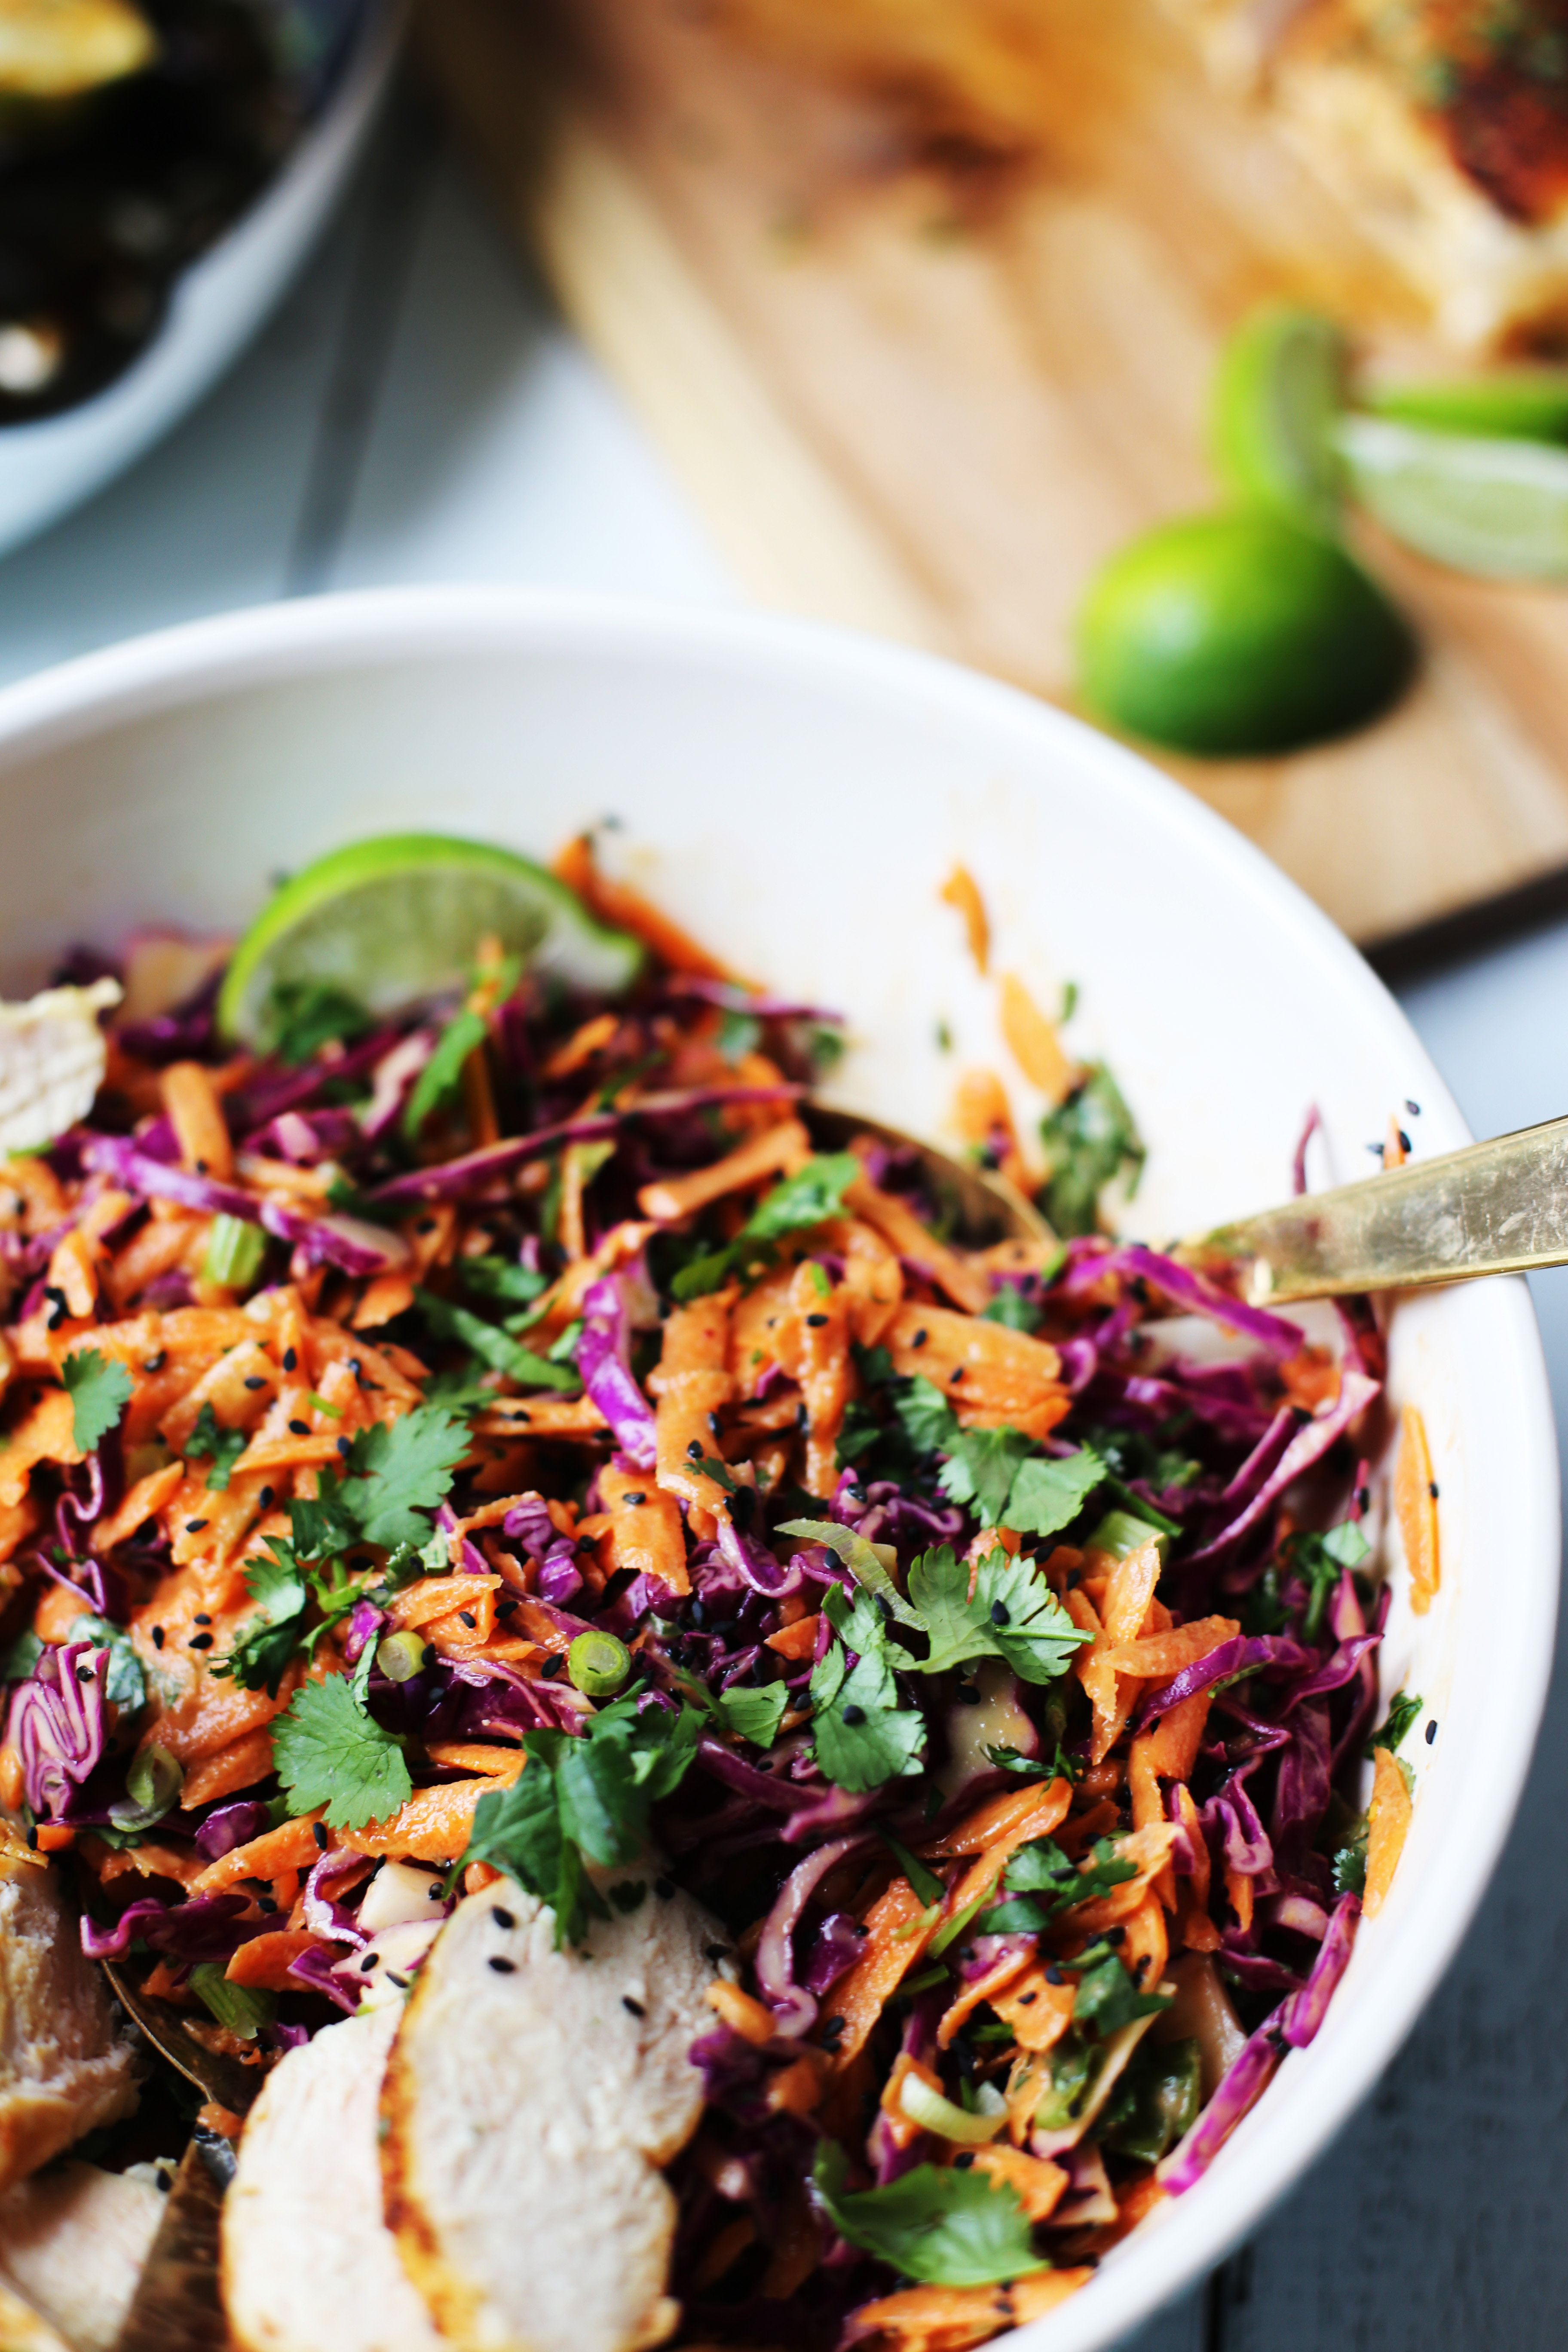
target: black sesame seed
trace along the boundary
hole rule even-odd
[[[282,1361],[285,1371],[292,1373],[297,1368],[298,1362],[297,1350],[290,1347],[285,1350]]]
[[[923,1328],[915,1332],[910,1342],[911,1347],[916,1349],[922,1348],[927,1344],[929,1336],[928,1331]]]
[[[471,1629],[475,1628],[477,1624],[477,1618],[473,1612],[465,1610],[458,1612],[460,1622]]]
[[[194,1520],[185,1522],[185,1533],[194,1535],[202,1531],[210,1524],[206,1518]]]
[[[142,1370],[149,1374],[154,1374],[162,1370],[166,1360],[166,1351],[159,1350],[152,1357],[144,1360]]]
[[[638,1507],[646,1503],[646,1493],[642,1491],[628,1491],[620,1497],[623,1507]]]
[[[963,2150],[952,2158],[953,2168],[967,2169],[974,2166],[975,2157],[973,2150]]]
[[[1407,1097],[1405,1103],[1405,1112],[1412,1117],[1421,1117],[1421,1108],[1419,1104]]]
[[[422,1668],[428,1668],[437,1663],[437,1654],[433,1643],[426,1643],[422,1653],[421,1661]]]
[[[374,1951],[366,1951],[362,1957],[359,1964],[360,1973],[370,1973],[377,1964],[378,1955]]]
[[[1104,1940],[1114,1948],[1119,1948],[1125,1939],[1126,1931],[1124,1927],[1114,1926],[1105,1930]]]
[[[552,1679],[558,1675],[563,1669],[564,1661],[558,1653],[548,1657],[540,1670],[542,1678]]]
[[[196,1624],[205,1626],[210,1625],[213,1622],[209,1612],[201,1612],[195,1613],[194,1621]]]
[[[806,1325],[810,1328],[820,1328],[826,1326],[830,1319],[826,1313],[816,1312],[806,1315],[805,1319]]]
[[[1000,1626],[1006,1624],[1009,1621],[1006,1606],[1000,1599],[993,1602],[990,1612],[991,1622],[995,1625]]]
[[[842,1708],[842,1720],[846,1726],[855,1728],[865,1722],[865,1709],[852,1701]]]
[[[258,1509],[264,1512],[270,1508],[274,1500],[274,1489],[269,1486],[264,1486],[258,1492],[257,1498]]]
[[[847,2021],[841,2016],[833,2016],[825,2021],[821,2030],[821,2039],[826,2042],[840,2039],[847,2029]]]
[[[165,1637],[164,1629],[160,1625],[154,1625],[152,1630],[152,1638],[155,1648],[162,1650],[164,1644]]]
[[[627,2013],[639,2020],[645,2018],[647,2013],[645,2005],[627,1995],[622,1995],[622,2005]]]
[[[192,1650],[204,1651],[213,1646],[213,1635],[209,1633],[203,1633],[192,1636],[187,1646]]]
[[[1438,1729],[1438,1722],[1436,1718],[1432,1718],[1427,1725],[1425,1736],[1426,1743],[1429,1746],[1435,1742]]]
[[[1029,2006],[1036,2002],[1038,1997],[1037,1992],[1032,1990],[1018,1997],[1018,2006]]]
[[[508,1958],[499,1955],[493,1955],[489,1958],[488,1965],[495,1973],[507,1974],[515,1973],[515,1963]]]
[[[335,1448],[341,1458],[347,1458],[352,1449],[351,1440],[346,1436],[339,1436],[335,1441]]]
[[[1402,1150],[1408,1156],[1413,1149],[1409,1135],[1403,1129],[1398,1131],[1398,1138]]]
[[[38,1838],[37,1827],[30,1827],[26,1832],[26,1843],[29,1849],[36,1852],[38,1847]]]
[[[91,1684],[95,1678],[93,1669],[84,1665],[79,1665],[76,1670],[76,1678],[79,1684],[86,1685]]]
[[[1354,1499],[1359,1509],[1363,1513],[1369,1510],[1372,1499],[1370,1487],[1363,1485],[1356,1492]]]
[[[959,1703],[973,1706],[976,1706],[982,1704],[982,1694],[972,1685],[960,1684],[956,1695]],[[844,1711],[847,1720],[847,1710]]]
[[[711,1963],[715,1963],[723,1958],[729,1957],[730,1948],[718,1943],[710,1943],[704,1947],[704,1957]]]
[[[263,1894],[257,1897],[258,1906],[263,1913],[269,1916],[276,1914],[279,1906],[276,1898],[269,1894]]]
[[[1045,1973],[1047,1983],[1058,1988],[1065,1980],[1061,1969],[1054,1965],[1047,1967]]]
[[[964,1374],[964,1367],[959,1366],[954,1369],[950,1376],[950,1384],[954,1384],[961,1381]]]
[[[312,1824],[312,1835],[314,1843],[320,1851],[326,1851],[330,1842],[327,1831],[323,1823],[319,1821]]]
[[[415,1231],[421,1235],[428,1234],[437,1229],[437,1220],[432,1217],[425,1217],[416,1222]]]
[[[1435,1501],[1438,1499],[1439,1490],[1436,1481],[1429,1481],[1428,1486],[1428,1492],[1431,1499]]]
[[[389,1969],[386,1972],[388,1981],[399,1990],[407,1990],[411,1981],[407,1976],[400,1974]]]
[[[289,1432],[298,1436],[303,1436],[310,1433],[310,1425],[306,1421],[292,1418],[288,1424]]]
[[[510,1931],[513,1930],[517,1925],[515,1916],[509,1911],[498,1906],[493,1908],[491,1916],[495,1921],[503,1930]]]
[[[496,1615],[509,1619],[516,1611],[520,1604],[517,1597],[506,1596],[496,1602]]]
[[[243,1384],[247,1390],[254,1391],[265,1388],[268,1384],[264,1375],[246,1376]]]
[[[700,1460],[703,1454],[703,1448],[700,1440],[691,1440],[687,1447],[688,1458],[694,1460]]]

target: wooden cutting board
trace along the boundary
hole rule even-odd
[[[1147,0],[1041,0],[1052,119],[1034,155],[981,171],[893,135],[886,114],[748,54],[700,0],[563,0],[552,24],[538,0],[426,0],[420,26],[424,56],[506,218],[540,257],[565,309],[661,443],[742,581],[763,603],[889,634],[961,658],[1071,708],[1070,614],[1095,565],[1148,523],[1217,502],[1204,451],[1204,407],[1218,341],[1252,304],[1277,295],[1308,299],[1356,320],[1375,357],[1426,361],[1414,299],[1253,108],[1212,90],[1185,44]],[[1357,939],[1380,944],[1503,899],[1524,904],[1568,888],[1568,593],[1468,583],[1369,540],[1367,556],[1417,624],[1426,653],[1419,680],[1395,713],[1355,738],[1276,761],[1163,763],[1273,856]]]

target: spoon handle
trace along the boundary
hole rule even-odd
[[[1197,1267],[1229,1260],[1244,1297],[1254,1306],[1381,1289],[1401,1289],[1568,1263],[1568,1118],[1562,1118],[1265,1211],[1182,1245],[1174,1255]]]

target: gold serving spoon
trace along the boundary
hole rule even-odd
[[[1289,1202],[1172,1245],[1165,1254],[1195,1271],[1220,1276],[1244,1303],[1259,1306],[1375,1291],[1403,1290],[1568,1263],[1568,1118],[1562,1118]],[[811,1106],[800,1114],[816,1140],[840,1150],[860,1134],[919,1159],[938,1193],[955,1206],[962,1237],[982,1244],[1003,1238],[1050,1239],[1049,1227],[1028,1200],[997,1175],[963,1165],[940,1151],[877,1121]]]

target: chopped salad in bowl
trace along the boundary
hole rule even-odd
[[[1003,1031],[1051,1105],[1037,1139],[1018,1134],[994,1075],[970,1072],[959,1105],[973,1159],[1039,1207],[981,1236],[922,1159],[868,1128],[837,1149],[814,1136],[813,1086],[839,1043],[835,1015],[743,982],[574,841],[550,876],[507,853],[421,836],[358,845],[289,882],[238,948],[145,933],[114,957],[74,955],[42,1014],[66,1033],[47,1054],[23,1022],[0,1079],[1,1165],[5,1870],[73,1874],[84,1954],[110,1961],[255,2080],[224,2227],[226,2316],[243,2345],[387,2340],[627,2352],[655,2343],[958,2352],[1053,2311],[1123,2238],[1195,2184],[1288,2053],[1315,2038],[1364,1918],[1386,1896],[1409,1820],[1414,1694],[1380,1704],[1383,1339],[1360,1301],[1328,1344],[1109,1228],[1143,1150],[1110,1070],[1079,1063],[1015,980]],[[1439,1586],[1436,1494],[1420,1414],[1404,1408],[1390,1495],[1417,1612]],[[962,872],[949,892],[974,929],[984,910]],[[321,2264],[279,2263],[290,2228]]]

